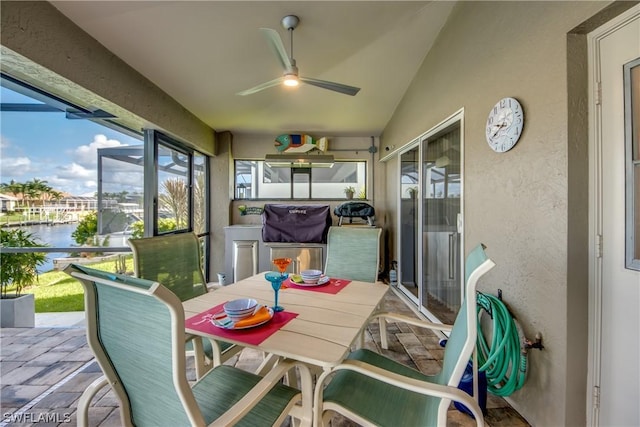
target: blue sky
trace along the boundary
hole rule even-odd
[[[18,182],[25,182],[36,178],[45,181],[56,190],[78,196],[83,195],[93,195],[97,189],[97,149],[125,145],[141,144],[141,141],[87,120],[66,120],[64,113],[0,112],[0,182],[7,183],[13,179]],[[37,101],[3,87],[0,90],[0,98],[3,103],[37,103]]]

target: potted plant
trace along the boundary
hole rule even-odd
[[[38,277],[37,267],[46,262],[46,255],[42,253],[6,253],[4,251],[0,253],[0,305],[1,310],[0,327],[35,327],[35,307],[33,294],[22,294],[23,287],[30,285],[37,281]],[[0,229],[0,246],[7,247],[41,247],[46,246],[37,242],[33,234],[19,228],[10,230]],[[14,293],[9,293],[10,288],[14,289]]]
[[[347,199],[352,199],[354,195],[356,190],[355,189],[353,186],[348,186],[346,187],[345,187],[344,191]]]

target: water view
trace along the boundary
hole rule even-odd
[[[77,227],[77,223],[71,223],[67,224],[59,224],[51,226],[50,225],[42,224],[26,226],[20,227],[30,233],[33,233],[39,242],[48,244],[49,246],[56,247],[68,247],[77,246],[71,235]],[[55,258],[66,257],[70,255],[67,253],[47,253],[47,259],[46,263],[38,267],[38,272],[41,273],[53,270],[53,259]]]

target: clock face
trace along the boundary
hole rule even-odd
[[[516,143],[520,137],[523,129],[524,121],[524,116],[522,108],[519,102],[514,98],[503,98],[492,109],[488,117],[486,125],[486,138],[488,143],[493,150],[497,152],[505,152],[511,149]]]

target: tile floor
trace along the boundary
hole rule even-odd
[[[0,329],[0,371],[1,395],[0,402],[2,414],[0,426],[63,426],[76,423],[76,408],[78,399],[86,387],[101,374],[86,343],[82,312],[60,315],[39,315],[35,328]],[[390,350],[379,349],[379,332],[377,323],[372,323],[368,328],[364,346],[429,374],[439,370],[443,349],[438,345],[439,337],[428,331],[415,330],[404,323],[388,324]],[[116,427],[121,425],[117,399],[106,387],[94,398],[90,412],[90,425],[97,427]],[[504,399],[489,395],[485,423],[492,427],[516,427],[529,425]],[[228,361],[241,368],[251,370],[261,362],[262,354],[246,348],[242,353]],[[451,407],[448,426],[475,426],[474,420]],[[396,312],[413,314],[399,298],[390,292],[385,301],[386,308]],[[331,423],[335,427],[350,427],[356,425],[336,415]],[[192,358],[188,358],[190,380],[195,378],[192,366]]]

